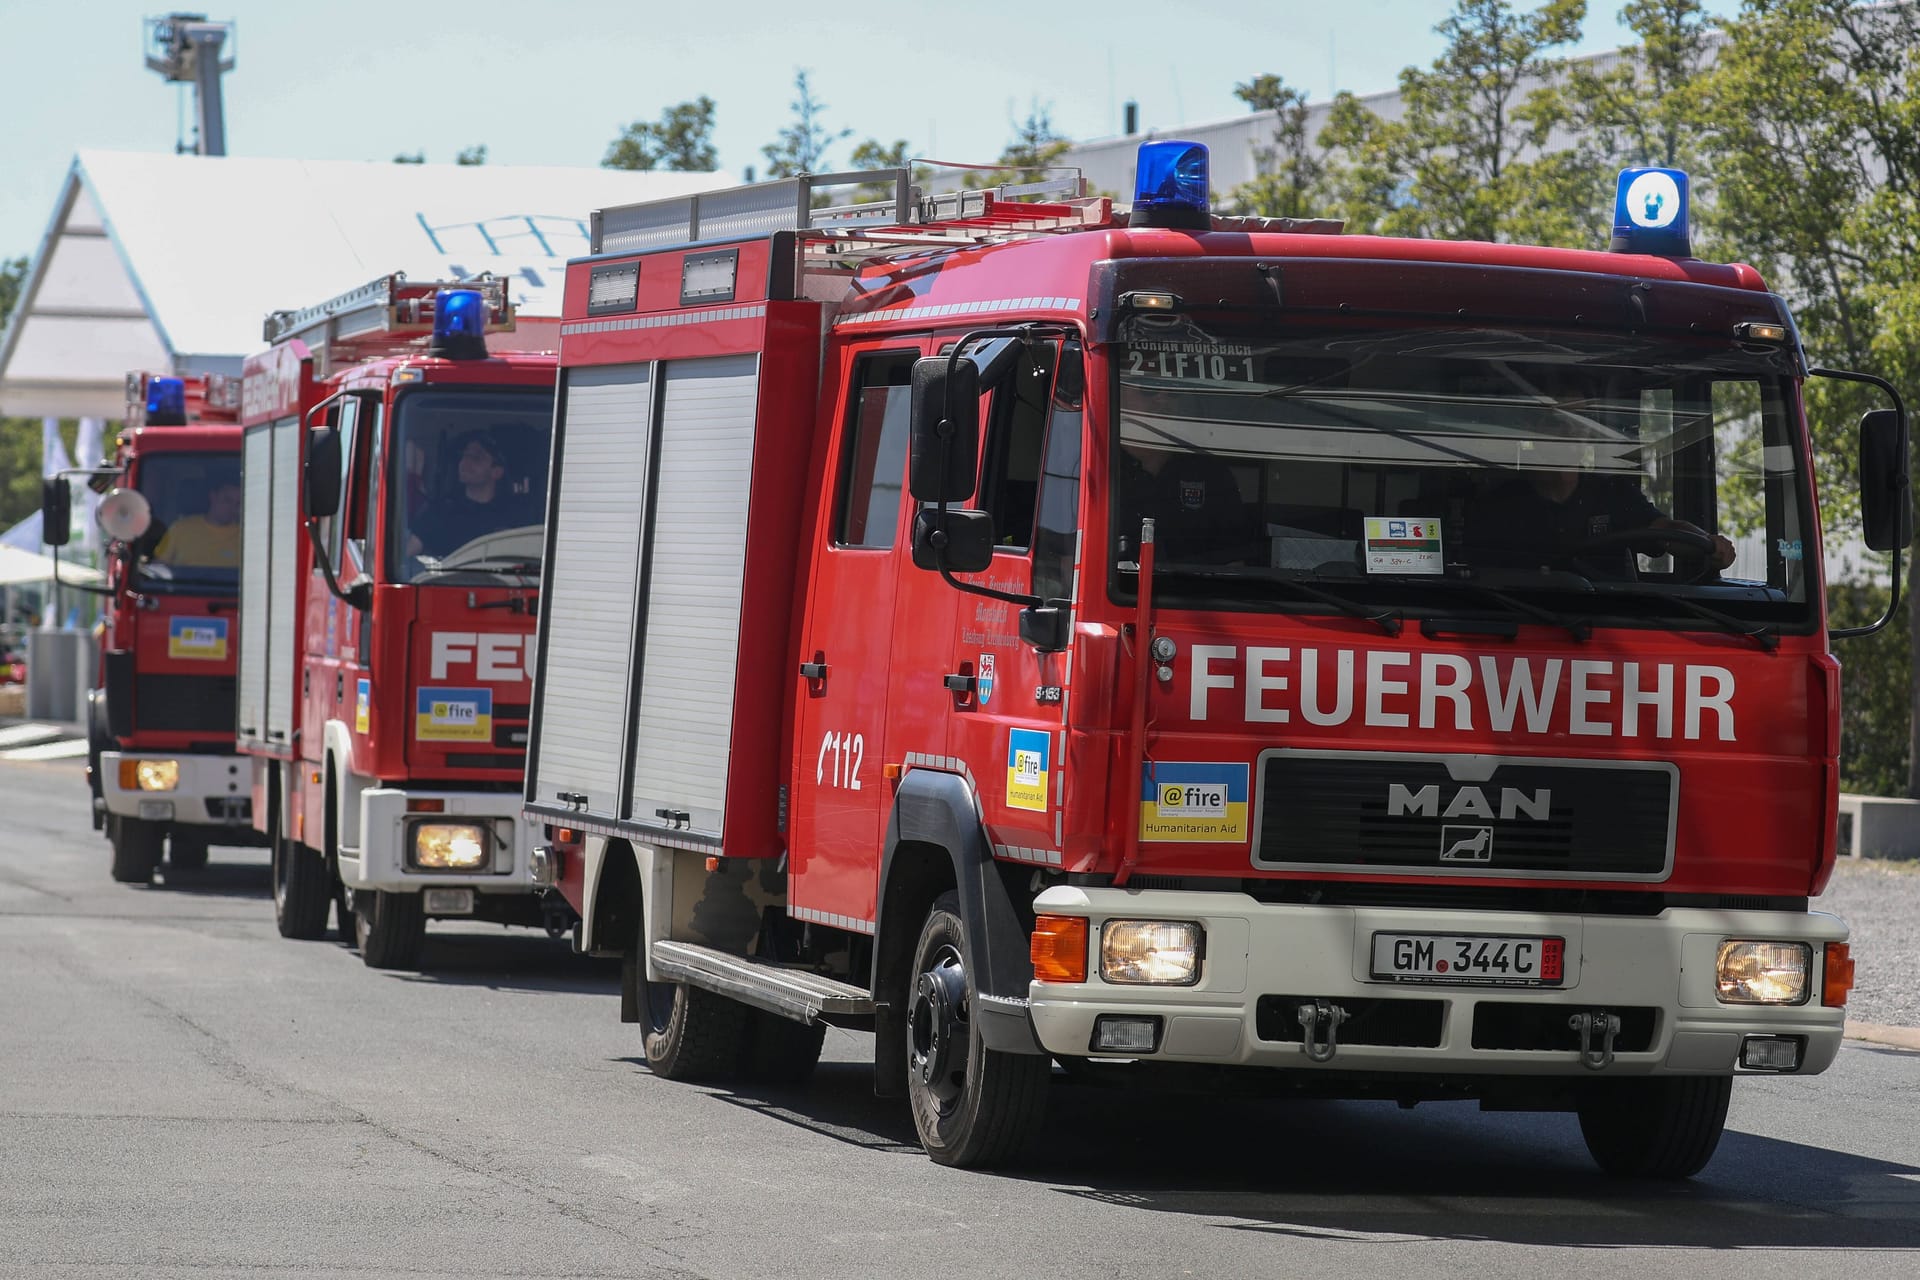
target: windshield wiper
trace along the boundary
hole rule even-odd
[[[1388,635],[1398,636],[1402,628],[1402,616],[1398,610],[1390,609],[1374,611],[1353,600],[1310,584],[1298,577],[1279,570],[1237,566],[1210,566],[1173,563],[1155,565],[1155,576],[1206,581],[1258,582],[1278,585],[1299,595],[1328,605],[1346,615],[1377,625]]]
[[[541,561],[521,558],[490,557],[451,565],[445,564],[424,565],[412,579],[415,583],[430,579],[467,573],[483,574],[506,580],[516,575],[522,579],[538,579],[541,575]]]
[[[1607,595],[1619,595],[1674,604],[1684,611],[1713,624],[1718,630],[1752,639],[1768,652],[1777,650],[1779,643],[1776,625],[1768,623],[1752,624],[1684,597],[1645,589],[1611,584],[1596,588]]]
[[[1468,592],[1495,603],[1514,613],[1532,618],[1564,630],[1576,641],[1584,642],[1590,639],[1593,628],[1590,619],[1572,617],[1521,599],[1501,590],[1470,580],[1433,576],[1399,574],[1395,575],[1377,575],[1375,579],[1421,587],[1435,587]]]

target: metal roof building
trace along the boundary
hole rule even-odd
[[[238,373],[244,356],[262,347],[262,320],[270,311],[307,306],[396,270],[418,279],[456,279],[484,272],[513,277],[510,291],[524,315],[558,317],[564,261],[588,251],[588,215],[595,209],[730,185],[731,175],[544,167],[424,165],[81,151],[74,161],[0,347],[0,415],[121,418],[126,374],[132,370]]]

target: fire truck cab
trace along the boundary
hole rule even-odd
[[[239,561],[239,380],[218,375],[178,376],[129,373],[126,420],[107,466],[87,479],[103,492],[96,519],[110,540],[96,683],[87,696],[88,770],[95,830],[104,830],[113,848],[111,874],[118,882],[147,884],[164,855],[171,870],[189,873],[206,866],[209,844],[254,845],[245,772],[229,735],[234,697]],[[50,482],[43,522],[50,543],[65,543],[71,494],[65,478]]]
[[[1808,909],[1833,863],[1839,711],[1801,383],[1810,375],[1791,317],[1751,269],[1691,258],[1681,173],[1624,174],[1616,252],[1363,238],[1327,224],[1210,215],[1204,147],[1171,141],[1145,147],[1130,213],[1070,191],[922,193],[906,172],[801,179],[596,214],[593,255],[569,266],[526,810],[549,829],[535,866],[581,912],[584,947],[628,959],[622,1017],[641,1023],[648,1062],[669,1077],[806,1075],[827,1022],[875,1031],[879,1091],[905,1094],[929,1154],[961,1166],[1009,1159],[1034,1135],[1054,1061],[1107,1074],[1289,1092],[1577,1112],[1592,1155],[1615,1173],[1686,1177],[1711,1158],[1737,1074],[1822,1072],[1838,1053],[1851,968],[1844,923]],[[1906,419],[1890,386],[1860,428],[1866,545],[1905,546]],[[890,200],[834,204],[827,187],[884,184]]]
[[[274,313],[265,326],[270,348],[246,362],[245,494],[241,618],[251,637],[240,649],[237,731],[241,751],[250,758],[255,824],[272,849],[275,913],[282,935],[309,939],[324,932],[331,902],[342,939],[353,937],[371,967],[415,965],[428,918],[441,917],[562,928],[571,923],[557,902],[538,900],[528,879],[529,833],[517,810],[531,681],[526,654],[540,595],[542,537],[555,362],[552,354],[507,349],[519,336],[503,280],[430,284],[393,275],[304,311]]]

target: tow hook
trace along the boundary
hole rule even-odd
[[[1582,1065],[1591,1070],[1604,1070],[1615,1061],[1614,1043],[1621,1026],[1620,1017],[1601,1009],[1570,1015],[1567,1025],[1576,1032]]]
[[[1297,1007],[1297,1017],[1304,1031],[1301,1049],[1311,1062],[1324,1063],[1332,1061],[1338,1050],[1338,1029],[1350,1016],[1347,1010],[1324,999],[1316,999],[1310,1003],[1303,1003]]]

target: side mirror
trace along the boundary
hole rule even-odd
[[[305,515],[316,520],[337,515],[341,497],[341,443],[338,431],[331,427],[317,427],[312,430],[309,439],[305,473]]]
[[[913,528],[912,545],[913,562],[919,568],[931,570],[945,569],[955,573],[981,572],[991,566],[994,547],[993,519],[991,513],[969,509],[952,509],[946,511],[922,510],[916,516]]]
[[[1068,610],[1052,604],[1023,608],[1019,616],[1019,634],[1022,640],[1041,653],[1061,652],[1068,647]]]
[[[950,377],[948,358],[937,356],[915,360],[911,376],[911,445],[909,492],[914,499],[924,502],[964,502],[974,495],[979,442],[979,398],[981,394],[978,365],[966,358],[953,363]]]
[[[1864,414],[1860,423],[1858,469],[1861,492],[1862,540],[1870,550],[1887,551],[1908,546],[1913,538],[1913,514],[1910,489],[1909,438],[1903,414],[1895,409],[1875,409]]]
[[[71,539],[71,492],[69,483],[65,478],[56,477],[42,480],[42,540],[49,546],[65,546]]]

